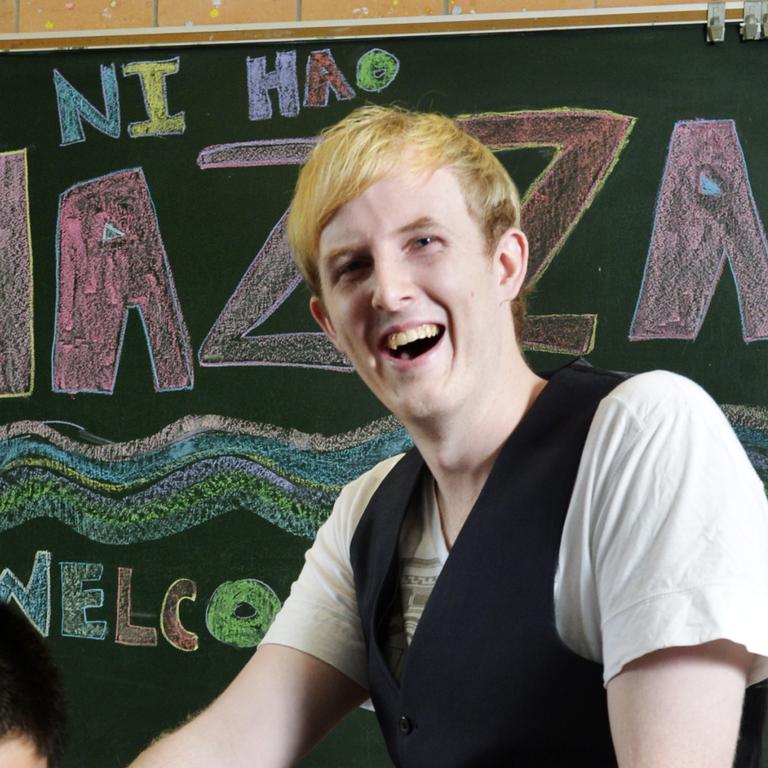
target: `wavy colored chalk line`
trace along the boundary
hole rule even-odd
[[[0,427],[0,533],[37,517],[55,518],[92,540],[109,544],[122,544],[164,538],[235,510],[250,511],[293,535],[312,537],[330,512],[334,499],[343,485],[378,462],[411,446],[410,438],[394,418],[384,418],[351,432],[328,436],[316,435],[216,416],[185,417],[150,436],[135,441],[95,444],[65,436],[44,422],[21,421]]]
[[[341,487],[381,460],[410,447],[410,437],[396,420],[387,417],[350,432],[327,436],[306,433],[217,416],[189,417],[172,423],[156,434],[132,441],[97,444],[65,436],[44,422],[21,421],[0,427],[0,532],[43,516],[56,519],[90,539],[107,544],[123,544],[164,538],[236,510],[251,512],[294,535],[312,537],[326,518]],[[760,477],[768,490],[768,408],[737,405],[721,406]]]
[[[743,446],[754,468],[761,479],[768,493],[768,407],[763,407],[739,405],[722,405],[721,407]]]

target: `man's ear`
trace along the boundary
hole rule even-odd
[[[325,334],[338,350],[336,333],[332,323],[326,311],[321,299],[317,295],[312,295],[309,304],[310,311],[315,320]]]
[[[499,239],[494,256],[494,263],[498,270],[499,278],[499,285],[504,294],[504,299],[513,300],[520,292],[524,284],[527,271],[529,250],[527,238],[523,232],[516,228],[510,228]]]

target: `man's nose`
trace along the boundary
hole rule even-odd
[[[375,308],[387,311],[393,311],[399,309],[413,297],[413,284],[407,269],[399,260],[389,257],[383,257],[376,260],[373,272],[373,286],[372,303]]]

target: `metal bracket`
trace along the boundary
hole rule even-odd
[[[709,2],[707,6],[707,41],[712,43],[723,42],[725,35],[725,2]]]
[[[740,33],[743,40],[758,40],[763,36],[764,30],[764,19],[765,15],[764,8],[765,3],[761,0],[744,0],[744,19],[740,26]]]

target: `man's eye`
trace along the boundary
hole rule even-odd
[[[428,246],[434,242],[434,238],[430,236],[424,236],[416,239],[415,244],[417,248],[423,248]]]
[[[354,276],[366,267],[366,261],[363,259],[351,259],[342,263],[338,266],[337,273],[338,278],[350,277]]]

